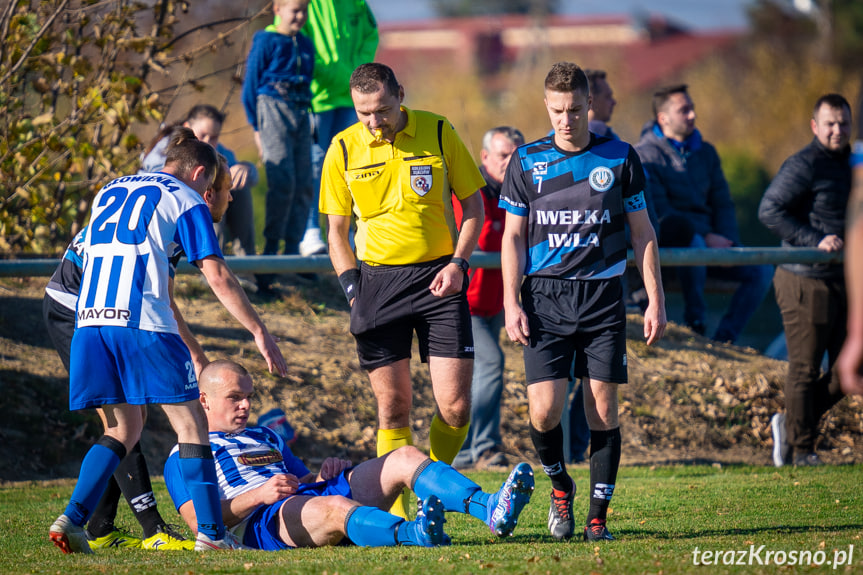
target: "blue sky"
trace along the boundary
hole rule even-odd
[[[565,14],[578,15],[610,15],[631,13],[639,11],[667,16],[694,29],[705,30],[721,28],[741,28],[747,25],[745,8],[753,0],[561,0],[561,12]],[[379,22],[406,21],[433,18],[435,14],[430,0],[366,0]]]

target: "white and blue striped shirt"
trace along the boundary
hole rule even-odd
[[[253,427],[236,434],[228,434],[220,432],[210,432],[209,437],[215,459],[220,499],[228,500],[262,485],[273,476],[281,474],[293,474],[300,479],[311,472],[300,459],[294,455],[278,434],[266,427]],[[170,494],[177,508],[191,499],[183,482],[179,466],[179,448],[175,445],[165,465],[164,477]]]
[[[161,172],[121,177],[114,180],[101,189],[93,202],[89,227],[84,244],[83,274],[77,308],[77,326],[121,326],[155,332],[178,333],[177,324],[170,306],[168,283],[170,273],[170,258],[181,248],[192,263],[210,255],[222,256],[213,228],[211,213],[201,196],[174,176]]]

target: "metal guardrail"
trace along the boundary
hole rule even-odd
[[[699,248],[660,248],[660,260],[663,266],[685,266],[706,265],[719,266],[798,263],[807,264],[821,263],[838,264],[843,262],[843,252],[826,252],[813,248],[731,248],[721,249]],[[227,257],[226,260],[233,271],[238,274],[263,273],[303,273],[332,271],[328,255],[306,256],[261,256]],[[60,261],[56,259],[34,259],[0,260],[0,277],[35,277],[52,275]],[[500,268],[500,254],[491,252],[475,252],[470,259],[473,268]],[[182,259],[177,271],[181,274],[197,273],[197,268]],[[635,265],[631,249],[628,255],[628,265]]]

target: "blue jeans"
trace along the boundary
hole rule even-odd
[[[315,114],[318,143],[312,145],[312,160],[314,164],[314,179],[313,186],[314,196],[309,209],[306,227],[309,229],[320,228],[319,202],[322,166],[324,158],[332,139],[335,135],[358,121],[355,110],[351,107],[342,107]]]
[[[475,352],[471,394],[471,418],[469,432],[461,450],[454,461],[455,465],[469,465],[475,463],[483,452],[502,445],[500,429],[500,408],[503,384],[504,355],[499,343],[500,334],[505,322],[504,311],[494,316],[486,317],[471,315]]]
[[[284,254],[298,254],[298,247],[305,231],[306,216],[313,196],[311,164],[311,130],[309,116],[306,106],[259,94],[257,101],[258,124],[268,189],[266,197],[266,208],[264,232],[265,243],[264,256],[277,254],[280,241],[285,240]]]
[[[684,322],[690,326],[695,322],[705,323],[706,303],[703,295],[707,276],[739,282],[728,308],[717,328],[714,339],[733,343],[739,336],[750,318],[760,305],[771,284],[774,268],[770,265],[752,265],[748,266],[683,266],[676,268],[684,299]],[[689,247],[698,248],[706,247],[704,237],[696,233]]]

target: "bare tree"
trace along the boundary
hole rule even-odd
[[[141,147],[135,127],[162,120],[177,96],[185,89],[202,89],[217,78],[227,103],[241,74],[251,21],[267,13],[271,4],[263,0],[242,3],[206,2],[195,10],[184,0],[10,0],[0,10],[0,187],[0,252],[45,252],[62,243],[84,223],[90,202],[101,185],[114,176],[134,170]],[[239,39],[239,49],[231,44]]]

